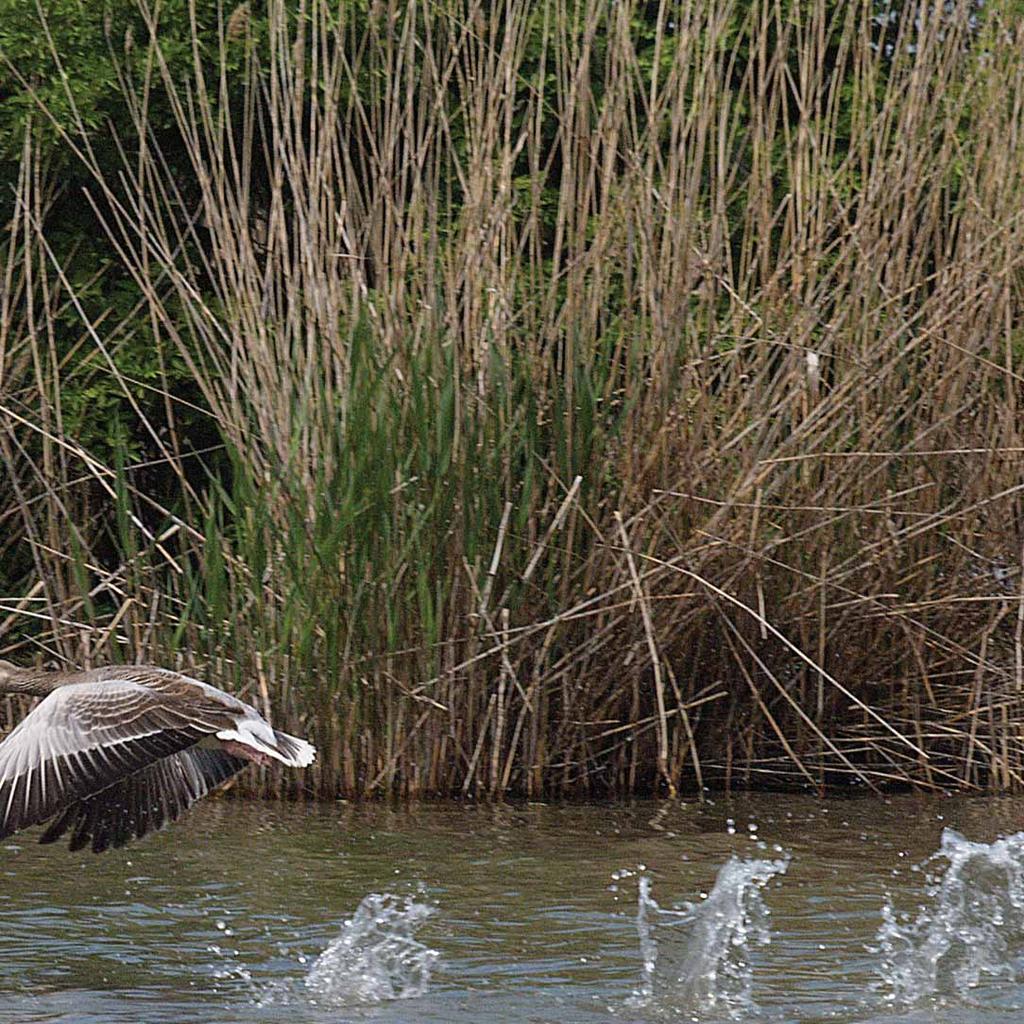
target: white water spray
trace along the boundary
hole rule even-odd
[[[751,948],[770,944],[769,912],[760,893],[772,878],[785,872],[788,860],[740,859],[734,856],[720,869],[713,888],[703,902],[683,905],[679,910],[663,910],[651,896],[648,876],[639,878],[637,928],[643,965],[640,981],[631,1004],[658,1017],[698,1013],[736,1018],[757,1009],[753,997],[753,968],[750,960]]]
[[[424,922],[434,913],[434,908],[407,897],[403,899],[390,894],[370,894],[361,901],[354,915],[342,924],[341,933],[316,960],[305,979],[305,985],[317,999],[339,1006],[362,1005],[421,996],[427,992],[432,971],[439,958],[439,953],[415,937]]]
[[[927,999],[971,1003],[973,991],[986,980],[1024,982],[1024,832],[988,843],[973,843],[951,829],[944,830],[939,850],[921,865],[929,877],[925,900],[915,912],[898,914],[889,897],[883,907],[883,924],[878,933],[878,951],[881,955],[879,987],[890,1003],[907,1005]]]

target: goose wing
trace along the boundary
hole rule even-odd
[[[110,847],[116,848],[174,821],[203,796],[244,768],[249,762],[220,750],[192,747],[163,759],[87,798],[70,805],[54,820],[40,838],[40,843],[53,843],[71,830],[69,847],[73,852],[91,844],[93,852],[100,853]]]
[[[0,839],[26,827],[47,820],[70,803],[82,801],[157,762],[190,747],[204,737],[230,727],[238,714],[234,708],[183,682],[180,689],[166,688],[159,691],[122,678],[64,685],[50,693],[0,744]]]

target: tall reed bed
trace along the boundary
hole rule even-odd
[[[16,218],[7,226],[0,342],[3,557],[23,572],[0,606],[0,646],[7,654],[82,664],[143,659],[178,665],[237,691],[322,749],[306,792],[321,795],[672,793],[710,785],[1017,788],[1024,780],[1024,616],[1021,383],[1024,370],[1024,59],[1017,26],[998,4],[859,4],[525,0],[284,4],[269,0],[267,18],[225,10],[214,56],[196,43],[192,73],[176,75],[161,44],[160,7],[146,8],[148,73],[120,81],[136,127],[116,176],[95,156],[85,113],[64,140],[94,172],[89,201],[139,302],[127,317],[61,329],[78,298],[48,243],[47,176],[27,138]],[[139,393],[118,362],[119,345],[139,330],[189,370],[191,393],[147,382],[167,399],[159,418],[139,407],[138,429],[156,454],[144,465],[102,463],[62,427],[62,380],[111,374],[129,397]],[[146,119],[156,96],[168,98],[185,159],[171,159]],[[184,406],[206,410],[216,451],[179,427]],[[266,774],[261,793],[300,784]]]

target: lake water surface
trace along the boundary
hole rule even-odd
[[[696,804],[355,807],[343,804],[298,806],[214,800],[196,808],[185,821],[132,847],[100,856],[35,845],[32,834],[0,845],[0,1024],[179,1024],[395,1022],[581,1022],[707,1021],[990,1022],[1024,1019],[1024,833],[1024,801],[897,798],[819,801],[789,794]]]

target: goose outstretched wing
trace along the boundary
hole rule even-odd
[[[173,688],[156,690],[122,678],[64,685],[53,691],[0,743],[0,839],[31,825],[41,823],[72,804],[81,803],[161,760],[186,749],[211,734],[233,726],[238,711],[183,682],[180,693]]]
[[[69,850],[76,851],[90,844],[93,852],[100,853],[111,847],[116,848],[174,821],[198,800],[251,763],[217,749],[205,749],[194,746],[163,759],[87,798],[70,805],[53,821],[40,838],[40,843],[53,843],[70,831]]]

